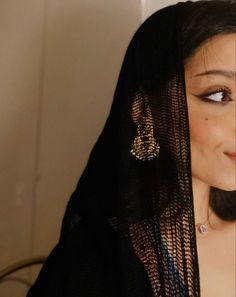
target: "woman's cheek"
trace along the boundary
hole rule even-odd
[[[217,119],[212,118],[209,116],[197,115],[199,114],[193,112],[189,117],[190,121],[189,123],[190,127],[190,134],[191,142],[193,142],[201,146],[203,150],[210,147],[217,145],[221,140],[223,134],[222,129],[221,127],[220,129],[220,124]]]

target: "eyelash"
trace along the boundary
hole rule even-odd
[[[206,102],[213,103],[226,104],[231,101],[233,101],[231,97],[230,98],[231,93],[229,89],[227,88],[221,87],[223,88],[220,88],[211,92],[206,93],[202,94],[198,97],[201,97],[199,98]],[[226,100],[218,101],[207,98],[207,97],[218,94],[219,93],[223,93],[223,99],[228,98],[228,100]]]

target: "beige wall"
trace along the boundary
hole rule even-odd
[[[182,0],[176,1],[178,0],[139,0],[141,1],[142,11],[142,20],[144,20],[154,12],[164,7],[175,4],[179,2],[186,2],[186,0]],[[199,1],[197,0],[190,0],[193,2]]]
[[[61,221],[68,200],[75,187],[85,165],[91,149],[101,131],[108,113],[124,53],[133,34],[142,21],[155,10],[167,4],[176,3],[178,1],[154,0],[43,0],[0,0],[0,105],[0,134],[1,138],[0,155],[0,255],[0,270],[12,263],[36,255],[47,255],[58,240]],[[0,297],[21,297],[26,295],[26,286],[13,282],[0,283]],[[33,280],[37,270],[26,270],[18,275]]]
[[[39,112],[39,93],[42,62],[42,47],[44,7],[44,1],[15,0],[0,0],[0,7],[0,107],[0,135],[1,139],[0,152],[0,217],[1,221],[0,228],[0,269],[16,261],[29,257],[31,250],[32,217],[33,211],[36,168],[36,163],[38,146]],[[16,287],[15,282],[8,282],[0,283],[0,297],[13,297],[24,296],[25,286],[20,284]],[[27,272],[23,271],[25,277]]]

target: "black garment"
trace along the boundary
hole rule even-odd
[[[161,10],[150,17],[136,32],[128,48],[121,70],[110,113],[103,130],[91,153],[88,163],[70,200],[63,221],[60,242],[47,261],[35,285],[26,297],[76,297],[84,297],[125,296],[123,297],[150,296],[187,296],[182,283],[190,296],[199,297],[198,269],[193,211],[193,202],[191,185],[190,146],[184,76],[184,71],[179,33],[181,29],[181,11],[189,5],[179,4]],[[162,237],[168,246],[168,250],[178,270],[180,278],[176,279],[170,269],[170,260],[163,245]],[[106,222],[112,222],[117,233],[108,228]],[[161,146],[157,154],[157,144]]]
[[[63,244],[59,243],[53,250],[47,259],[47,263],[43,267],[37,280],[30,292],[28,296],[32,295],[36,297],[43,296],[67,297],[78,296],[83,292],[83,296],[111,296],[115,297],[128,296],[140,297],[145,296],[151,296],[151,286],[144,268],[138,257],[133,254],[126,240],[122,238],[124,244],[123,249],[119,249],[121,239],[113,227],[107,222],[100,223],[97,228],[85,221],[81,220],[73,230],[68,238]],[[120,286],[122,282],[122,267],[121,263],[122,257],[126,257],[130,264],[127,268],[130,269],[129,274],[132,275],[128,294],[124,292]],[[169,269],[177,281],[180,277],[177,270],[170,256],[168,254],[170,266]],[[186,288],[183,283],[182,296],[187,296]],[[169,254],[167,248],[165,253]]]
[[[120,249],[121,240],[118,233],[106,222],[99,221],[95,223],[81,219],[65,241],[59,243],[50,254],[45,265],[44,265],[36,282],[27,296],[42,297],[75,297],[79,296],[88,297],[111,297],[117,297],[126,296],[120,285],[122,282],[122,270],[127,268],[122,266],[122,258],[126,257],[130,264],[126,273],[132,275],[128,295],[136,297],[151,296],[151,287],[146,273],[140,261],[131,251],[127,242],[123,241],[124,247]]]
[[[121,70],[110,113],[103,130],[91,153],[86,167],[68,204],[63,221],[59,244],[50,255],[37,280],[27,297],[143,297],[169,297],[200,296],[200,289],[192,190],[190,144],[187,104],[186,100],[181,32],[184,21],[183,14],[197,3],[187,2],[168,7],[157,12],[147,19],[136,32],[127,50]]]

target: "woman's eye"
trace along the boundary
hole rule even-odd
[[[213,93],[202,95],[202,99],[206,101],[219,102],[219,103],[221,102],[225,102],[225,103],[229,101],[233,101],[232,100],[229,95],[228,92],[223,90],[224,91],[218,91]]]
[[[224,92],[218,92],[213,94],[212,94],[208,96],[209,99],[217,102],[221,102],[225,97],[225,96]]]
[[[218,92],[217,92],[209,95],[204,98],[206,98],[210,100],[218,102],[222,102],[222,100],[224,100],[226,96],[226,93],[222,91]]]

